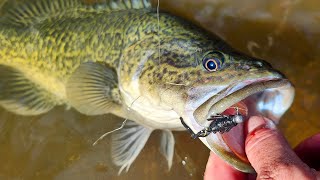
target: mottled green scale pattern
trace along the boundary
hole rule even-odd
[[[4,61],[18,63],[35,68],[41,69],[42,73],[47,73],[62,79],[71,74],[81,62],[90,61],[96,61],[105,62],[108,64],[117,64],[123,47],[123,43],[122,39],[126,36],[130,37],[132,32],[126,33],[126,28],[131,25],[123,21],[133,16],[140,16],[144,11],[131,10],[133,11],[121,11],[113,13],[100,13],[90,12],[79,17],[75,18],[61,17],[52,22],[47,21],[25,28],[17,28],[14,26],[1,27],[0,48],[1,46],[1,57],[0,64]],[[128,42],[132,43],[138,39],[127,38]]]
[[[136,44],[130,49],[126,50],[125,55],[125,62],[120,66],[123,73],[128,73],[128,78],[134,76],[134,75],[139,67],[139,63],[148,50],[152,52],[140,73],[140,79],[144,82],[148,82],[150,88],[158,88],[158,85],[169,84],[183,85],[186,86],[197,83],[202,84],[206,83],[211,84],[227,84],[230,82],[235,81],[237,77],[246,72],[246,67],[250,66],[252,71],[254,71],[254,59],[240,55],[235,53],[233,49],[217,37],[213,36],[202,30],[176,17],[173,17],[167,14],[160,14],[159,19],[159,35],[157,32],[156,13],[150,15],[153,16],[152,20],[149,26],[143,26],[148,28],[142,29],[145,31],[151,29],[150,27],[153,27],[154,32],[152,37],[142,42]],[[216,51],[226,53],[226,58],[223,67],[219,72],[209,72],[203,69],[202,62],[203,54],[209,51]]]
[[[253,63],[247,59],[228,56],[225,62],[224,67],[232,66],[232,68],[224,68],[218,73],[207,73],[201,65],[204,52],[216,50],[226,53],[232,53],[231,49],[221,40],[208,34],[197,27],[179,18],[163,13],[157,14],[155,10],[149,9],[129,9],[125,6],[119,6],[117,10],[112,10],[105,8],[75,6],[50,14],[45,14],[40,18],[29,17],[28,21],[18,20],[11,24],[7,21],[3,21],[0,27],[0,63],[16,68],[23,73],[32,81],[59,96],[60,101],[64,102],[65,94],[64,90],[65,84],[72,73],[78,68],[80,64],[88,61],[104,63],[106,67],[113,68],[115,72],[120,65],[120,79],[129,82],[138,71],[141,81],[147,83],[154,88],[158,87],[153,84],[179,84],[188,85],[192,83],[204,83],[209,82],[220,83],[228,83],[228,81],[234,81],[236,76],[245,71],[240,69],[247,64],[251,65]],[[149,53],[147,60],[141,67],[142,57]],[[32,24],[29,19],[37,19]]]

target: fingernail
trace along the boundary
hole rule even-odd
[[[260,116],[255,116],[251,117],[248,121],[247,126],[247,130],[248,134],[249,134],[259,129],[267,128],[270,129],[276,129],[276,126],[273,121],[267,118]]]

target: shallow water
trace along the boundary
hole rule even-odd
[[[171,179],[198,179],[200,174],[204,171],[204,163],[208,155],[208,150],[199,142],[193,142],[186,133],[175,133],[175,137],[177,142],[173,166],[169,173],[166,162],[158,150],[160,137],[156,131],[149,140],[146,146],[130,169],[128,173],[124,173],[120,176],[117,175],[118,168],[112,165],[110,157],[110,145],[109,138],[107,137],[94,146],[92,144],[99,136],[117,126],[121,120],[114,116],[108,115],[92,117],[84,116],[74,111],[58,107],[46,114],[35,117],[25,117],[14,115],[1,109],[0,130],[0,140],[1,144],[0,153],[0,161],[5,163],[0,163],[0,179],[109,179],[161,179],[165,177]],[[195,148],[188,148],[194,146],[200,149]],[[202,167],[198,167],[200,163]]]
[[[108,136],[95,146],[91,146],[93,142],[104,133],[113,129],[121,123],[121,119],[111,115],[90,117],[82,115],[72,110],[66,110],[62,107],[58,107],[48,113],[40,116],[32,117],[24,117],[15,115],[0,109],[0,141],[1,145],[0,152],[0,179],[86,179],[202,179],[204,170],[209,153],[208,149],[200,142],[190,139],[189,135],[184,132],[174,133],[176,141],[174,160],[171,171],[168,171],[166,162],[159,151],[159,134],[155,132],[128,172],[118,176],[118,168],[111,163],[110,156],[110,144]],[[235,47],[252,55],[263,58],[286,75],[296,85],[296,97],[292,107],[283,118],[280,124],[280,129],[284,132],[290,143],[294,146],[307,137],[320,131],[320,125],[318,111],[320,104],[320,68],[319,33],[320,19],[319,2],[315,0],[306,2],[300,1],[261,1],[255,4],[250,1],[242,1],[241,5],[236,0],[189,1],[175,0],[160,0],[160,7],[167,9],[192,20],[222,37]],[[2,9],[6,9],[17,1],[9,0]]]

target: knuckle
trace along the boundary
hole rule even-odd
[[[279,162],[275,162],[272,164],[267,166],[267,167],[261,169],[263,169],[259,174],[258,179],[265,180],[276,180],[280,179],[281,175],[283,174],[287,174],[288,168],[290,169],[290,165],[286,164],[278,163]]]
[[[272,171],[264,170],[258,174],[257,179],[258,180],[275,180],[274,175],[274,173]]]

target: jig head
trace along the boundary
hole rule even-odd
[[[184,127],[188,130],[191,135],[192,138],[195,139],[201,137],[205,137],[209,135],[211,133],[215,133],[219,132],[220,133],[224,133],[229,131],[234,127],[240,123],[244,122],[244,116],[239,113],[238,108],[234,108],[236,109],[236,114],[234,115],[225,115],[219,114],[211,116],[208,120],[208,121],[212,121],[209,126],[205,128],[197,133],[194,133],[189,126],[186,125],[182,117],[180,117],[181,122]]]

